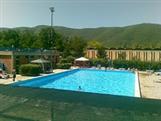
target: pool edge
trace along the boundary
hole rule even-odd
[[[140,86],[139,80],[140,82],[139,78],[138,71],[135,71],[135,92],[134,97],[141,97]]]

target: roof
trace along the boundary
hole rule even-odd
[[[50,61],[42,59],[39,59],[31,61],[31,63],[50,63]]]
[[[80,57],[80,58],[75,59],[75,61],[88,61],[90,60],[84,57]]]
[[[47,52],[52,51],[56,51],[53,49],[54,50],[49,49],[51,50],[37,48],[13,48],[9,47],[11,48],[7,47],[0,47],[0,51],[7,51],[20,52],[44,52],[49,51]]]

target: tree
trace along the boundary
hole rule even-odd
[[[97,49],[98,51],[97,56],[98,58],[102,58],[106,59],[107,57],[106,51],[104,47],[101,47]]]
[[[54,44],[55,34],[56,34],[53,28],[52,27],[52,31],[50,27],[46,27],[48,28],[43,28],[38,35],[38,39],[37,42],[40,42],[39,48],[50,49],[54,48],[54,46],[55,42]],[[53,33],[51,37],[51,30]]]
[[[103,47],[103,44],[96,40],[92,40],[87,43],[87,48],[92,48],[97,49]]]
[[[93,48],[97,50],[98,50],[97,57],[100,58],[106,58],[107,57],[106,52],[106,50],[103,44],[98,41],[94,40],[90,41],[89,41],[87,45],[87,48]]]
[[[19,35],[17,31],[9,29],[10,30],[8,30],[1,32],[0,41],[1,47],[13,47],[13,46],[17,48],[20,47],[20,42],[19,44],[20,40]]]
[[[65,42],[66,38],[61,35],[62,34],[55,33],[55,47],[58,51],[63,52],[66,45],[65,46]]]
[[[24,31],[20,33],[19,32],[20,40],[21,40],[20,43],[20,47],[23,48],[33,48],[33,45],[36,40],[37,36],[36,38],[35,32],[34,34],[33,31],[26,30]]]
[[[79,37],[71,37],[73,38],[69,38],[63,42],[65,42],[64,45],[65,43],[64,56],[66,57],[71,55],[71,56],[75,57],[79,57],[84,56],[84,51],[86,47],[87,44],[86,41]]]

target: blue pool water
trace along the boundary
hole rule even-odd
[[[15,85],[22,86],[32,87],[47,88],[56,89],[67,90],[78,91],[96,93],[106,94],[119,95],[130,96],[134,96],[135,88],[135,74],[131,72],[125,71],[115,71],[109,70],[105,71],[101,70],[83,69],[76,69],[78,70],[74,70],[57,74],[49,75],[50,76],[41,77],[29,80],[24,82],[20,82]]]

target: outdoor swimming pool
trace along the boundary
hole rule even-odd
[[[94,93],[107,94],[117,95],[128,96],[136,96],[135,91],[136,91],[135,87],[136,87],[136,74],[128,71],[124,71],[104,70],[84,69],[75,69],[77,70],[73,70],[56,74],[53,74],[48,76],[40,77],[28,80],[23,82],[19,82],[13,85],[20,86],[31,87],[46,88],[55,89],[66,90],[77,91]]]

